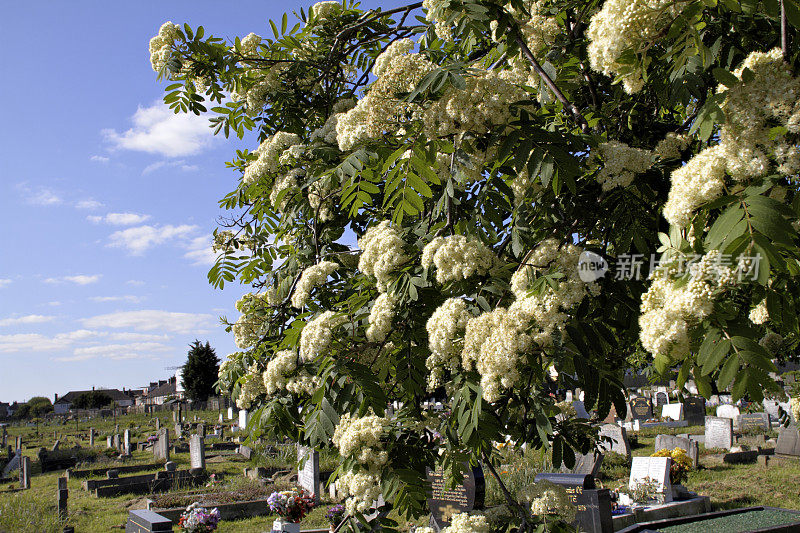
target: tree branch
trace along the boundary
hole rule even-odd
[[[568,100],[555,83],[543,69],[535,58],[525,42],[519,34],[515,38],[523,53],[532,65],[535,72],[542,78],[545,83],[562,105],[570,111],[574,119],[578,124],[582,132],[586,133],[590,130],[588,124],[583,116],[576,106]]]
[[[789,61],[789,43],[787,18],[786,14],[785,5],[785,0],[780,0],[781,16],[781,47],[784,61],[787,62]]]

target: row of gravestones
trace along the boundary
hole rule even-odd
[[[662,406],[662,417],[671,418],[674,420],[686,420],[688,425],[703,425],[706,414],[706,403],[704,398],[700,397],[688,397],[681,403],[671,403],[657,404]],[[646,421],[653,418],[654,414],[653,405],[648,398],[640,397],[631,399],[629,415],[632,420]]]

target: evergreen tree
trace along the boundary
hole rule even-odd
[[[199,340],[195,340],[190,346],[188,357],[183,369],[181,385],[184,387],[186,398],[197,401],[205,401],[213,393],[218,374],[219,360],[214,350],[207,341],[204,346]]]

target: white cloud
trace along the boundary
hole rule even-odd
[[[30,315],[0,319],[0,327],[7,326],[13,326],[27,324],[34,324],[52,321],[56,317],[52,316],[40,315],[33,314]]]
[[[140,280],[132,280],[134,279],[126,281],[127,286],[128,285],[137,286],[141,286],[145,285],[145,282]]]
[[[170,241],[186,239],[199,228],[194,225],[184,225],[175,226],[171,225],[161,226],[157,226],[145,225],[118,231],[110,235],[110,241],[109,246],[114,247],[123,248],[134,255],[140,255],[150,248],[157,245]]]
[[[179,157],[196,154],[210,145],[213,136],[206,117],[187,113],[176,114],[160,101],[148,107],[139,107],[132,117],[133,127],[121,133],[113,129],[105,129],[100,132],[115,148],[159,154],[168,157]]]
[[[135,213],[109,213],[104,216],[99,216],[93,215],[87,216],[87,220],[94,223],[104,222],[111,225],[130,225],[139,224],[149,219],[150,215],[139,214]]]
[[[37,191],[32,193],[28,198],[28,202],[34,205],[43,206],[49,206],[61,204],[63,199],[51,190],[46,188],[42,188]]]
[[[152,331],[157,330],[180,334],[197,333],[195,334],[207,333],[209,328],[214,326],[214,316],[207,314],[203,314],[172,312],[160,310],[141,310],[137,311],[118,312],[94,316],[81,320],[86,328],[131,328],[137,331]]]
[[[104,206],[101,202],[91,199],[85,199],[75,203],[75,208],[88,210],[97,209]]]
[[[190,165],[185,162],[185,160],[178,160],[176,161],[158,161],[148,165],[142,170],[142,175],[146,175],[162,168],[176,168],[184,172],[190,172],[199,170],[198,165]]]
[[[80,285],[86,285],[96,283],[103,275],[95,274],[97,275],[85,275],[65,276],[58,278],[48,278],[44,280],[45,283],[54,284],[65,282],[68,282]]]
[[[136,342],[161,342],[170,340],[170,336],[166,334],[161,335],[129,332],[116,332],[114,333],[108,333],[106,338],[113,341]]]
[[[17,353],[44,352],[51,351],[62,350],[74,344],[79,341],[83,341],[98,336],[97,332],[85,330],[78,330],[76,331],[58,334],[52,337],[39,334],[28,333],[20,334],[0,335],[0,353]]]
[[[149,342],[137,342],[139,343],[119,344],[110,344],[76,348],[73,352],[73,356],[59,357],[53,359],[57,361],[69,362],[80,361],[97,358],[102,358],[114,360],[118,360],[148,358],[154,359],[153,353],[162,353],[172,351],[172,348],[161,343]]]
[[[58,306],[62,305],[63,304],[59,301],[49,301],[51,302],[47,302],[46,305],[55,307]]]
[[[91,155],[90,160],[94,162],[105,163],[109,162],[110,159],[108,157],[97,155]]]
[[[12,280],[7,278],[0,278],[0,289],[5,287],[12,283]]]
[[[217,257],[217,253],[212,250],[212,244],[211,237],[207,236],[203,237],[197,237],[193,239],[187,244],[188,252],[183,256],[191,260],[193,265],[201,265],[206,266],[213,265],[216,261]]]
[[[131,295],[125,295],[121,296],[99,296],[91,297],[90,300],[100,303],[111,302],[125,302],[136,303],[140,302],[143,298],[137,296]]]

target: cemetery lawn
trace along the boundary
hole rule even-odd
[[[36,427],[10,427],[10,437],[22,435],[26,455],[32,458],[32,489],[25,491],[13,491],[19,483],[0,484],[0,531],[48,533],[62,530],[56,518],[56,498],[57,478],[64,475],[64,471],[41,473],[36,453],[40,446],[50,450],[53,444],[53,430],[58,432],[63,450],[80,443],[84,450],[88,447],[88,425],[96,429],[95,451],[101,456],[96,466],[109,466],[111,459],[104,457],[107,436],[114,432],[114,419],[79,422],[77,432],[74,424],[40,425],[37,438]],[[714,510],[763,505],[800,510],[800,461],[773,459],[767,470],[757,464],[727,465],[714,450],[706,450],[700,445],[700,470],[690,473],[685,485],[688,489],[710,497]],[[129,510],[144,508],[148,495],[126,495],[99,499],[81,488],[84,479],[73,479],[69,480],[69,523],[76,531],[92,533],[119,530],[125,524]],[[536,474],[552,470],[545,453],[530,451],[524,454],[502,447],[498,451],[501,458],[499,471],[509,489],[516,492],[530,487]],[[240,457],[207,463],[208,472],[223,475],[222,488],[233,489],[255,484],[242,476],[243,467],[265,466],[297,471],[291,452],[279,456],[265,457],[256,454],[250,462]],[[608,454],[603,464],[599,484],[612,489],[627,486],[631,466],[622,455]],[[704,427],[656,430],[648,429],[630,434],[633,456],[647,456],[653,453],[656,433],[703,433]],[[133,442],[155,433],[153,417],[144,415],[129,415],[116,419],[120,429],[131,428]],[[219,532],[256,532],[269,531],[275,516],[220,522]],[[303,528],[328,527],[324,515],[331,502],[323,499],[322,505],[313,511],[302,523]],[[486,506],[497,506],[504,502],[496,481],[486,472]],[[151,451],[136,451],[126,464],[153,464]],[[172,453],[171,457],[181,471],[189,468],[189,453]],[[210,426],[217,422],[218,411],[188,413],[190,419],[196,414]],[[331,454],[322,453],[321,471],[332,470],[337,462]],[[210,491],[202,487],[190,489],[180,487],[166,495],[176,498],[187,491]],[[173,427],[171,413],[161,413],[162,426]],[[401,519],[394,512],[389,515],[407,530],[411,523]],[[135,474],[154,473],[164,467],[155,467]],[[428,519],[423,517],[413,522],[422,526]],[[87,479],[105,479],[104,475]]]

